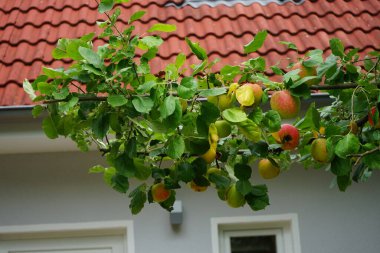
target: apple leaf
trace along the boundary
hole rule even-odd
[[[204,61],[206,58],[207,60],[207,55],[206,50],[199,45],[199,43],[192,42],[190,39],[186,37],[185,40],[188,45],[193,53],[195,54],[198,59]]]
[[[133,13],[131,17],[130,18],[129,22],[127,23],[131,23],[139,19],[146,14],[146,11],[138,11],[134,13]]]
[[[235,123],[243,122],[243,121],[247,120],[247,116],[245,112],[240,109],[235,107],[236,108],[230,108],[223,111],[222,114],[223,118],[230,122]]]
[[[185,143],[182,137],[183,136],[177,135],[170,137],[167,142],[168,143],[167,150],[166,152],[168,156],[174,159],[177,159],[181,157],[185,150]]]
[[[249,140],[253,142],[257,142],[261,140],[261,130],[259,126],[251,120],[249,119],[246,120],[242,122],[238,122],[237,125],[240,132]]]
[[[161,118],[164,119],[173,114],[175,110],[176,104],[176,100],[178,99],[172,96],[167,96],[164,101],[161,105],[159,109],[161,114]]]
[[[129,196],[131,199],[129,207],[131,210],[132,214],[136,215],[137,214],[141,211],[144,206],[144,205],[147,200],[146,188],[147,188],[146,184],[144,183],[139,186],[130,193]]]
[[[181,84],[177,87],[178,96],[184,99],[189,99],[193,98],[197,90],[198,84],[196,79],[192,77],[186,77],[181,80]]]
[[[151,98],[147,97],[138,97],[140,96],[133,98],[132,103],[133,105],[136,110],[137,111],[141,113],[149,113],[153,107],[154,106],[154,102]]]
[[[354,154],[358,152],[360,148],[360,142],[357,136],[351,133],[350,133],[345,136],[336,144],[335,149],[335,154],[341,158],[346,159],[348,154]]]
[[[48,138],[53,139],[58,138],[58,132],[56,124],[53,120],[51,116],[49,116],[45,118],[42,123],[42,127],[45,134]]]
[[[248,43],[249,44],[244,45],[244,53],[248,54],[254,52],[255,52],[263,46],[261,45],[263,45],[268,33],[267,32],[266,30],[262,30],[264,31],[259,31],[256,35],[253,40]]]
[[[344,159],[336,156],[332,161],[331,164],[331,172],[336,175],[338,176],[342,176],[346,175],[350,173],[352,168],[350,159]]]
[[[225,89],[227,88],[214,88],[212,89],[202,90],[199,94],[199,96],[203,97],[216,96],[220,95],[225,94],[227,90]]]
[[[267,127],[270,132],[274,132],[278,131],[281,127],[281,117],[278,112],[273,110],[268,110],[270,111],[266,112],[262,121],[264,126]]]
[[[246,164],[241,164],[239,163],[234,166],[234,174],[238,179],[243,180],[247,180],[251,177],[252,171],[251,167],[250,166]]]
[[[124,95],[109,95],[108,99],[107,97],[107,102],[113,107],[118,107],[126,104],[128,101],[125,97]]]
[[[186,183],[187,183],[193,180],[195,176],[194,169],[193,171],[193,166],[190,164],[185,162],[181,162],[176,168],[177,176],[178,179]]]
[[[149,28],[147,32],[153,32],[157,31],[162,32],[171,32],[176,31],[176,26],[174,25],[169,24],[157,23],[158,24],[154,24],[150,29]]]
[[[344,56],[344,46],[341,40],[337,38],[332,38],[334,39],[331,39],[329,43],[330,43],[330,47],[332,51],[332,53],[336,56],[343,58]]]

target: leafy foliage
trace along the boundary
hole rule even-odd
[[[37,117],[44,109],[48,112],[42,123],[42,127],[47,137],[53,139],[62,136],[72,139],[81,151],[87,151],[93,143],[105,157],[109,167],[95,166],[89,170],[93,173],[103,173],[105,182],[118,192],[125,193],[131,198],[130,209],[133,214],[139,213],[146,203],[161,199],[160,206],[170,211],[175,200],[175,190],[188,183],[197,192],[214,186],[221,200],[225,201],[232,194],[226,194],[232,186],[236,187],[237,193],[252,210],[260,210],[269,205],[268,188],[252,179],[252,165],[259,159],[269,159],[271,166],[280,167],[283,174],[294,163],[299,162],[307,168],[324,168],[332,173],[340,190],[345,191],[352,182],[365,182],[374,171],[380,169],[379,88],[380,52],[371,52],[363,60],[359,59],[358,49],[346,50],[338,38],[330,39],[331,55],[324,59],[322,50],[312,50],[301,60],[302,64],[309,72],[299,69],[281,69],[277,66],[267,66],[264,57],[253,57],[237,66],[225,65],[218,74],[211,71],[216,62],[210,62],[206,50],[198,43],[186,38],[186,43],[200,62],[185,70],[186,55],[180,53],[173,63],[168,64],[160,75],[151,74],[150,65],[163,41],[159,34],[163,32],[173,32],[177,28],[173,25],[157,23],[150,27],[145,36],[135,35],[132,23],[145,15],[145,11],[136,11],[129,19],[128,25],[121,31],[115,24],[121,11],[113,5],[129,1],[101,0],[98,11],[107,14],[109,20],[97,23],[104,30],[98,37],[106,39],[108,43],[95,48],[92,42],[94,34],[88,34],[76,39],[60,39],[53,53],[54,59],[71,59],[74,63],[66,69],[43,68],[43,74],[37,77],[33,83],[26,80],[23,85],[26,93],[36,102],[44,101],[33,109],[33,116]],[[331,98],[331,105],[319,108],[313,102],[303,117],[299,116],[293,123],[299,132],[300,140],[293,149],[283,149],[285,143],[292,140],[287,135],[281,136],[282,118],[276,110],[265,109],[272,91],[288,89],[293,97],[310,98],[312,90],[326,90]],[[260,31],[242,50],[247,54],[254,53],[262,46],[267,36],[267,31]],[[326,139],[326,147],[311,147],[316,138]],[[271,69],[283,82],[274,82],[265,74]],[[260,91],[248,91],[250,86],[240,87],[247,83],[258,83]],[[151,181],[161,186],[158,198],[152,191]],[[130,179],[143,182],[136,188],[129,191]],[[309,85],[309,80],[324,80],[324,85]],[[279,42],[297,51],[297,46],[290,42]],[[218,129],[216,121],[224,120],[225,129]],[[239,99],[250,104],[238,104]]]

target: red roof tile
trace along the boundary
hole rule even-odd
[[[187,54],[190,64],[198,61],[191,54],[184,41],[185,37],[198,41],[205,47],[211,59],[218,58],[222,59],[215,70],[226,64],[237,64],[247,59],[243,52],[243,47],[259,30],[266,29],[269,33],[266,43],[258,53],[266,57],[268,64],[274,64],[286,56],[293,59],[297,56],[294,51],[290,51],[284,46],[277,43],[281,41],[291,41],[297,45],[301,54],[313,48],[327,50],[329,38],[340,37],[347,47],[359,47],[365,52],[376,49],[380,50],[380,0],[343,1],[333,0],[328,1],[320,0],[306,1],[299,6],[289,2],[282,5],[272,3],[264,6],[256,3],[247,6],[240,4],[229,7],[222,5],[212,7],[205,5],[195,9],[190,6],[179,8],[165,5],[171,2],[182,4],[180,0],[132,1],[122,7],[122,17],[127,17],[137,10],[145,9],[147,13],[137,24],[136,33],[143,34],[153,23],[160,22],[176,24],[177,32],[162,35],[166,41],[159,50],[160,59],[154,59],[152,63],[152,72],[158,72],[180,52]],[[59,61],[52,59],[51,52],[60,37],[79,37],[94,30],[101,31],[96,26],[96,21],[105,19],[104,15],[98,14],[95,0],[69,0],[63,1],[55,0],[14,0],[12,1],[0,1],[0,106],[9,105],[26,105],[32,103],[22,90],[22,81],[26,78],[33,80],[40,72],[43,65],[55,67],[66,66],[71,62],[66,60]],[[119,20],[118,26],[126,25],[126,20]],[[97,40],[95,44],[101,44],[102,40]],[[288,63],[283,61],[282,67]]]

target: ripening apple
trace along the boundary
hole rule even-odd
[[[300,100],[298,97],[292,96],[288,90],[282,90],[280,91],[275,91],[272,95],[270,101],[270,103],[271,109],[277,111],[280,115],[282,119],[287,119],[294,118],[299,114],[300,108]]]
[[[261,100],[263,93],[261,86],[257,84],[250,83],[246,83],[238,88],[236,91],[236,98],[241,105],[243,106],[247,106],[258,105],[261,101]]]
[[[189,182],[188,184],[192,190],[196,191],[197,192],[203,192],[207,190],[207,186],[202,186],[198,185],[193,181]]]
[[[260,175],[263,179],[272,179],[276,177],[280,174],[280,168],[275,165],[268,159],[263,159],[259,161],[258,166],[258,171]]]
[[[324,138],[318,138],[314,140],[311,145],[311,154],[314,160],[315,160],[322,163],[328,163],[330,159],[329,160],[329,155],[327,149],[327,140]]]
[[[212,163],[215,159],[217,154],[216,151],[216,147],[211,146],[205,153],[201,155],[201,158],[206,161],[205,162],[209,164]]]
[[[232,103],[232,98],[230,95],[226,94],[221,94],[223,95],[215,96],[211,96],[207,98],[208,102],[212,103],[213,104],[218,107],[220,111],[222,111],[231,107]]]
[[[300,76],[300,80],[301,79],[308,76],[317,76],[317,70],[316,66],[311,67],[307,67],[302,64],[302,62],[297,62],[292,68],[292,70],[299,69],[300,69],[300,72],[297,74]],[[317,77],[316,79],[312,79],[305,82],[309,87],[313,85],[318,85],[320,81]]]
[[[245,198],[236,188],[236,184],[232,184],[228,190],[227,189],[226,198],[227,204],[231,207],[236,208],[244,206],[244,205],[246,202]]]
[[[376,127],[373,119],[375,116],[376,112],[376,108],[377,107],[373,106],[368,114],[368,121],[371,126],[376,128],[380,128],[380,117],[377,124],[376,123]]]
[[[279,144],[283,144],[281,146],[283,150],[292,150],[296,148],[298,146],[299,142],[299,132],[297,128],[292,125],[288,124],[283,124],[278,132],[272,134],[272,135]]]
[[[225,120],[217,120],[215,123],[215,125],[217,129],[218,136],[221,138],[224,138],[230,135],[231,133],[231,127],[230,123],[229,123]]]
[[[151,191],[154,202],[160,203],[165,201],[166,200],[170,197],[171,193],[170,189],[167,189],[164,184],[163,182],[162,182],[154,184],[151,188]]]

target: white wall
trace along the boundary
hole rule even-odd
[[[89,167],[103,161],[95,152],[85,154],[72,152],[62,153],[22,154],[0,155],[0,226],[11,225],[117,220],[130,219],[134,221],[136,253],[161,252],[184,253],[211,252],[211,244],[210,217],[240,216],[291,213],[298,213],[302,253],[336,252],[355,253],[359,252],[374,253],[380,252],[380,197],[379,172],[365,184],[355,184],[345,193],[341,193],[336,189],[328,189],[332,176],[323,171],[306,170],[296,167],[280,176],[277,180],[269,182],[271,204],[265,211],[253,212],[248,208],[232,209],[218,199],[215,192],[209,189],[204,193],[196,193],[187,188],[179,192],[178,197],[183,202],[184,222],[180,227],[171,227],[168,213],[155,205],[147,205],[139,215],[133,217],[128,209],[129,199],[110,189],[104,184],[100,175],[91,175],[87,173]]]

